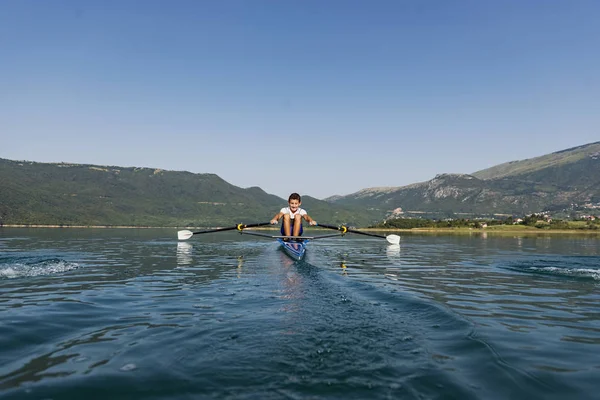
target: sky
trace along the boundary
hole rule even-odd
[[[0,159],[144,167],[215,174],[241,188],[256,186],[286,199],[291,191],[319,198],[350,194],[364,188],[405,185],[430,180],[438,173],[471,173],[505,162],[530,158],[600,140],[600,2],[528,0],[487,1],[405,0],[380,1],[326,0],[172,0],[85,0],[0,0]]]

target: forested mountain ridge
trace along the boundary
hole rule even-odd
[[[441,174],[428,181],[400,187],[368,188],[346,196],[335,196],[326,200],[333,204],[358,206],[376,208],[390,217],[407,216],[425,216],[434,218],[463,216],[465,217],[515,215],[526,215],[537,212],[548,211],[564,216],[578,213],[595,212],[600,208],[600,141],[526,160],[506,163],[471,174]]]
[[[258,187],[242,188],[230,184],[216,175],[133,167],[102,166],[86,164],[46,163],[0,159],[0,224],[172,226],[221,226],[242,222],[246,223],[268,221],[287,201],[267,193]],[[303,205],[317,221],[366,226],[394,217],[456,218],[518,216],[547,211],[559,216],[572,216],[578,213],[600,214],[600,141],[526,160],[506,163],[471,174],[440,174],[428,181],[400,187],[367,188],[346,196],[334,196],[323,201],[303,194]]]
[[[494,179],[506,177],[520,177],[526,180],[533,177],[540,180],[552,180],[557,184],[575,185],[579,179],[586,180],[590,178],[585,169],[590,163],[593,164],[600,158],[600,142],[596,142],[585,145],[575,147],[529,159],[504,163],[471,174],[480,179]],[[567,167],[565,171],[570,173],[570,175],[560,175],[560,168]],[[581,168],[572,168],[576,166]]]
[[[182,171],[168,171],[159,169],[60,163],[41,163],[0,159],[0,224],[102,225],[157,226],[218,226],[242,222],[246,223],[268,221],[287,201],[256,187],[243,189],[230,184],[214,174],[198,174]],[[302,205],[311,211],[311,215],[336,223],[368,224],[377,220],[374,216],[356,212],[343,206],[333,206],[326,202],[305,196]]]

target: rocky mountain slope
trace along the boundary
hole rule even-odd
[[[468,175],[454,174],[441,174],[428,181],[401,187],[368,188],[346,196],[337,196],[327,199],[331,204],[360,206],[366,209],[377,209],[388,217],[399,216],[455,217],[460,216],[474,217],[481,216],[526,215],[534,212],[549,211],[564,215],[576,212],[594,212],[600,205],[600,141],[530,159],[506,163]]]

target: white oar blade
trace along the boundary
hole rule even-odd
[[[182,230],[177,232],[179,241],[180,240],[186,240],[192,237],[193,235],[193,233],[191,231],[187,230]]]
[[[390,244],[395,245],[399,245],[400,241],[400,236],[393,234],[386,236],[386,239]]]

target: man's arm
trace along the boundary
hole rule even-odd
[[[311,217],[307,214],[306,214],[302,217],[311,225],[317,225],[317,222]]]
[[[276,214],[270,222],[272,224],[277,224],[279,220],[283,215],[283,214],[284,213],[280,212]]]

